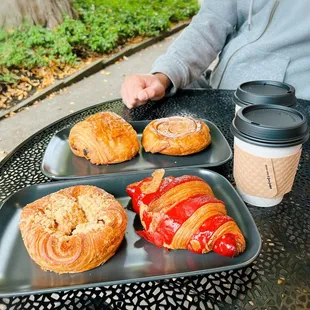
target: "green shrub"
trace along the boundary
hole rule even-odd
[[[80,16],[78,21],[66,17],[62,24],[53,30],[39,26],[35,26],[25,23],[20,29],[10,32],[0,31],[0,68],[22,67],[29,69],[38,66],[48,65],[50,61],[56,60],[65,63],[73,63],[77,61],[80,50],[104,53],[110,52],[128,39],[138,36],[154,36],[170,27],[171,22],[187,19],[195,14],[198,9],[197,0],[155,0],[151,1],[141,0],[75,0],[74,5]],[[5,78],[0,77],[0,81],[5,82]],[[7,79],[11,81],[12,77]]]

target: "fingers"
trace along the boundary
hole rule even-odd
[[[137,99],[141,102],[145,102],[149,100],[158,100],[162,98],[165,94],[165,90],[163,86],[158,82],[155,82],[148,87],[138,92],[137,97]]]
[[[135,76],[130,76],[125,79],[121,89],[121,94],[124,102],[126,106],[130,109],[144,104],[149,100],[159,100],[164,96],[165,92],[164,86],[161,83],[158,78],[153,75],[133,75]]]
[[[148,100],[158,100],[164,97],[165,93],[165,89],[164,87],[158,79],[156,77],[156,80],[148,87],[144,89],[144,90],[148,96]]]
[[[122,85],[121,90],[121,95],[126,106],[131,109],[135,107],[140,103],[136,95],[139,92],[145,87],[143,79],[142,79],[138,76],[128,76],[130,77],[126,77]]]
[[[149,100],[150,96],[146,90],[146,89],[142,90],[137,93],[137,99],[142,102],[142,101],[146,101]]]

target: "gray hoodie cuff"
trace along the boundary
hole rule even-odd
[[[168,76],[168,77],[172,83],[172,86],[167,89],[166,92],[166,96],[170,96],[174,95],[177,90],[178,89],[185,86],[186,84],[185,77],[187,76],[185,67],[183,69],[183,64],[179,61],[173,58],[163,55],[158,58],[154,63],[152,67],[151,74],[158,73],[162,73]]]

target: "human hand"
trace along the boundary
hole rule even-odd
[[[157,73],[155,74],[134,75],[126,77],[122,85],[121,90],[121,95],[126,106],[130,109],[144,104],[150,100],[158,100],[164,97],[165,91],[171,83],[169,79],[165,74],[161,73]]]

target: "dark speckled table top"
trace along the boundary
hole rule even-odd
[[[310,309],[310,163],[309,158],[310,140],[304,146],[302,156],[292,192],[287,194],[280,205],[270,208],[249,207],[261,235],[263,243],[261,253],[253,263],[242,269],[206,275],[140,283],[134,283],[89,289],[58,292],[51,294],[25,296],[0,299],[0,309],[104,309],[108,308],[121,309]],[[232,91],[208,90],[185,90],[179,92],[176,96],[132,110],[126,109],[120,100],[103,103],[73,114],[55,123],[39,132],[26,141],[0,163],[0,203],[17,190],[32,184],[50,182],[51,180],[44,176],[40,169],[43,153],[52,136],[58,131],[98,111],[110,110],[124,117],[127,121],[153,119],[175,115],[189,116],[211,120],[218,126],[232,147],[233,138],[228,130],[234,115],[234,106],[232,102]],[[233,184],[232,169],[232,160],[224,165],[213,169],[223,175]],[[296,109],[310,117],[310,102],[299,100]]]

